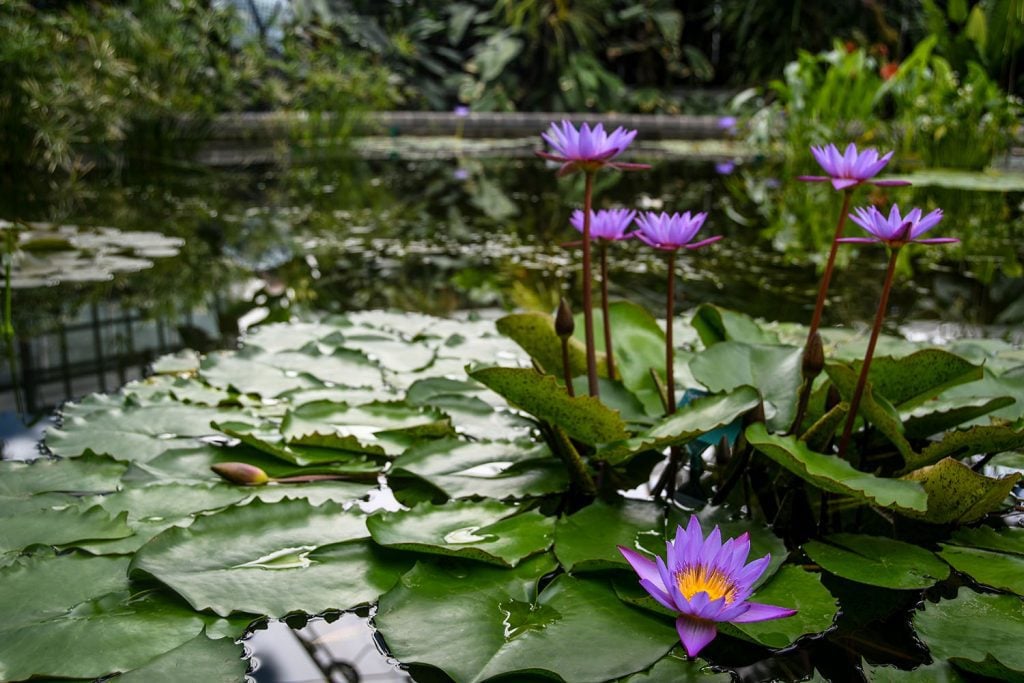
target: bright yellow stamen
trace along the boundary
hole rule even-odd
[[[705,592],[711,601],[724,597],[726,604],[731,604],[735,598],[736,590],[734,585],[726,576],[716,569],[710,569],[699,564],[686,567],[675,576],[681,593],[688,600],[698,593]]]

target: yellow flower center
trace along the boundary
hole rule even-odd
[[[733,583],[722,573],[716,569],[710,569],[699,564],[686,567],[675,576],[680,591],[688,601],[697,593],[705,592],[711,601],[725,597],[725,604],[731,604],[735,600],[736,589]]]

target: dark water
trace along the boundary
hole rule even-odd
[[[182,238],[185,243],[176,257],[155,259],[151,268],[98,283],[71,283],[13,292],[14,340],[0,378],[0,432],[6,457],[30,457],[52,410],[65,400],[94,391],[112,391],[129,379],[141,376],[155,356],[184,347],[208,350],[231,345],[248,326],[310,312],[389,308],[444,314],[463,309],[527,308],[551,310],[563,294],[578,303],[577,253],[560,245],[577,237],[567,219],[583,195],[579,179],[556,180],[540,161],[477,160],[453,161],[351,160],[328,166],[219,170],[198,168],[95,174],[71,185],[46,178],[7,177],[0,201],[0,219],[115,227],[128,232],[144,230]],[[783,170],[749,165],[719,176],[711,163],[661,162],[650,172],[601,175],[597,187],[598,207],[620,205],[672,211],[708,210],[707,234],[725,234],[725,241],[681,258],[683,306],[709,301],[769,319],[807,323],[817,283],[817,267],[834,224],[838,197],[824,189],[786,181]],[[939,233],[962,237],[963,248],[920,248],[904,265],[891,303],[890,328],[927,336],[1006,336],[1022,319],[1022,194],[915,188],[895,197],[904,205],[942,206],[948,215]],[[410,680],[378,652],[364,615],[348,614],[331,623],[317,618],[296,632],[277,621],[255,631],[248,641],[259,664],[252,674],[258,682]],[[833,286],[827,324],[861,325],[873,315],[885,262],[881,248],[843,251],[844,265]],[[611,294],[641,303],[662,317],[664,266],[662,257],[636,243],[613,246]]]

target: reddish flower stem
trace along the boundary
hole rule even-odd
[[[592,302],[591,226],[592,200],[594,171],[585,171],[585,188],[583,214],[583,285],[582,299],[584,311],[584,321],[589,395],[599,397],[599,389],[594,332]]]
[[[838,239],[842,236],[847,218],[852,196],[852,189],[846,189],[844,193],[844,198],[837,222],[825,268],[821,279],[813,313],[804,349],[805,356],[812,345],[819,328],[832,277],[839,244]],[[802,422],[807,406],[813,383],[813,377],[805,377],[799,394],[797,414],[790,431],[798,430]]]
[[[840,457],[844,457],[848,447],[857,413],[864,390],[874,352],[884,319],[891,290],[899,251],[899,247],[891,249],[890,256],[880,300],[860,374],[852,396],[846,421],[840,442],[838,453]]]
[[[600,245],[601,294],[602,298],[602,307],[605,347],[608,379],[615,380],[615,370],[613,348],[609,310],[608,280],[608,262],[607,258],[608,248],[608,241],[601,239]]]
[[[666,323],[666,389],[668,398],[667,405],[667,414],[673,414],[676,410],[674,371],[673,324],[675,303],[674,288],[675,250],[669,252],[668,261],[667,294]]]

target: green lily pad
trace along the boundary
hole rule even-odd
[[[985,367],[983,379],[950,388],[942,394],[942,398],[976,398],[999,399],[1010,397],[1014,399],[1014,403],[988,413],[984,418],[979,418],[983,424],[989,423],[992,417],[1012,422],[1024,417],[1024,376],[1013,374],[1009,371],[1000,375],[993,372],[990,368]]]
[[[238,412],[180,404],[169,399],[142,405],[127,405],[106,410],[91,410],[85,415],[65,413],[63,427],[48,430],[45,443],[56,455],[72,458],[88,453],[107,455],[119,461],[146,462],[169,450],[197,445],[199,437],[217,434],[210,421],[228,419]]]
[[[874,358],[869,371],[868,380],[877,392],[899,410],[909,410],[941,394],[950,387],[981,379],[983,375],[983,367],[945,350],[932,348],[919,350],[909,355],[900,357],[883,356]],[[853,373],[860,374],[860,362],[853,365]]]
[[[489,387],[511,403],[537,418],[563,428],[570,436],[586,444],[607,443],[627,438],[625,426],[619,414],[603,405],[598,399],[588,396],[570,397],[552,376],[542,375],[530,369],[492,367],[479,369],[469,372],[470,376]]]
[[[888,538],[855,534],[839,533],[827,537],[820,541],[811,541],[803,545],[803,549],[811,559],[828,572],[859,583],[893,589],[910,590],[927,588],[948,577],[950,569],[934,553],[918,546]]]
[[[908,464],[908,469],[934,464],[946,457],[950,457],[958,459],[974,455],[982,455],[1024,448],[1024,430],[1019,430],[1007,425],[994,425],[992,426],[976,426],[966,430],[959,430],[946,433],[941,440],[931,444],[922,451],[919,458]]]
[[[702,435],[729,424],[758,405],[760,401],[756,391],[750,387],[741,387],[724,394],[717,394],[695,400],[660,421],[652,427],[637,436],[600,447],[594,457],[599,460],[604,460],[613,465],[623,464],[640,453],[651,450],[661,450],[670,446],[684,444]]]
[[[116,539],[130,536],[133,530],[126,524],[127,512],[113,517],[99,507],[83,509],[73,506],[59,509],[43,509],[22,516],[5,518],[0,526],[0,555],[7,552],[20,550],[35,544],[77,548],[76,543],[106,539]]]
[[[1024,556],[1004,553],[982,549],[943,544],[940,554],[954,569],[970,576],[979,583],[994,588],[1024,595]]]
[[[209,609],[222,616],[237,612],[279,616],[298,611],[314,614],[330,609],[346,609],[373,601],[408,564],[401,560],[391,560],[366,543],[345,543],[367,537],[364,517],[329,502],[315,508],[303,500],[288,500],[268,505],[258,501],[197,519],[189,528],[169,528],[141,548],[134,557],[130,570],[131,577],[151,576],[175,590],[196,609]]]
[[[864,672],[869,683],[963,683],[964,679],[947,661],[936,661],[931,664],[918,667],[910,671],[898,669],[890,666],[873,666],[865,663]]]
[[[562,343],[555,331],[554,322],[551,316],[537,312],[527,312],[508,315],[496,321],[495,325],[498,331],[513,340],[523,348],[531,358],[535,359],[546,372],[561,380],[564,376],[562,353]],[[586,347],[577,339],[569,337],[569,360],[570,376],[586,375],[587,370]]]
[[[1021,472],[998,478],[991,478],[975,472],[968,466],[951,458],[945,458],[937,463],[914,471],[904,476],[903,481],[919,482],[928,495],[927,511],[909,510],[905,514],[937,524],[968,523],[979,519],[988,513],[1003,507],[1005,499],[1022,476]]]
[[[984,526],[975,528],[963,528],[956,531],[951,538],[951,542],[966,547],[972,547],[1011,553],[1024,556],[1024,532],[1017,529],[1007,529],[997,530]]]
[[[127,469],[126,465],[102,456],[85,456],[81,458],[58,460],[44,458],[28,462],[0,461],[0,496],[22,496],[48,492],[96,493],[114,491],[119,487],[121,477]]]
[[[77,553],[57,555],[46,553],[38,555],[17,558],[12,564],[0,570],[0,629],[13,629],[28,624],[47,620],[65,613],[77,604],[115,591],[128,590],[127,570],[130,559],[126,557],[95,557]]]
[[[533,511],[521,512],[519,508],[494,501],[453,501],[440,505],[422,503],[407,511],[377,513],[367,519],[367,526],[375,542],[381,545],[398,549],[461,557],[504,566],[514,567],[526,557],[545,551],[553,543],[554,519]]]
[[[903,423],[896,409],[868,383],[865,387],[859,406],[859,414],[869,422],[893,444],[906,462],[914,461],[917,455],[905,436]],[[843,400],[849,404],[858,381],[859,372],[850,367],[836,363],[828,363],[825,368],[829,378],[841,394]]]
[[[312,446],[287,443],[278,426],[272,422],[256,422],[235,420],[228,422],[216,422],[212,425],[225,435],[238,439],[241,443],[298,466],[333,464],[337,466],[336,473],[348,475],[354,479],[375,480],[381,466],[374,460],[368,459],[368,455],[384,455],[383,448],[376,446],[363,446],[353,437],[346,442],[354,448],[362,448],[363,452],[344,450],[337,448],[340,443],[337,439],[330,447],[316,445]]]
[[[565,490],[569,484],[564,464],[553,456],[546,445],[528,441],[511,442],[487,441],[468,442],[452,438],[446,438],[425,443],[411,448],[395,460],[387,476],[394,486],[398,486],[402,477],[413,476],[426,481],[449,498],[485,497],[499,499],[512,499],[544,495]]]
[[[929,648],[934,659],[949,660],[956,665],[976,673],[1001,678],[1007,668],[1012,670],[1018,678],[1024,673],[1024,650],[1020,646],[1024,633],[1024,603],[1019,597],[1008,595],[979,594],[961,586],[955,599],[942,601],[937,604],[926,604],[924,611],[915,613],[913,621],[915,629]]]
[[[537,596],[536,580],[553,567],[548,556],[539,556],[510,571],[478,565],[420,563],[402,579],[399,585],[381,598],[375,623],[387,642],[388,650],[402,662],[427,664],[444,670],[456,683],[476,683],[501,675],[541,673],[580,683],[601,683],[649,668],[679,641],[670,620],[622,604],[605,583],[560,575]],[[457,625],[458,638],[448,629],[422,628],[439,614],[445,614],[450,625]]]
[[[802,637],[824,632],[830,628],[836,616],[838,607],[836,600],[821,583],[820,575],[805,571],[794,565],[784,565],[769,581],[755,591],[750,599],[755,602],[796,609],[798,613],[789,617],[760,622],[736,624],[720,624],[720,631],[753,641],[770,648],[777,649],[787,647]]]
[[[616,547],[620,545],[634,550],[643,548],[664,554],[664,512],[659,505],[647,501],[623,500],[613,505],[598,501],[571,515],[559,519],[555,527],[555,554],[565,571],[573,572],[629,566]]]
[[[713,393],[729,391],[744,386],[756,387],[765,403],[765,411],[768,424],[773,431],[782,432],[788,428],[795,417],[798,391],[802,381],[801,369],[802,349],[797,347],[745,343],[734,341],[722,341],[697,354],[689,363],[693,377]]]
[[[691,660],[680,654],[671,653],[660,660],[648,670],[620,679],[620,683],[730,683],[732,676],[728,673],[716,673],[701,660]]]
[[[33,676],[45,676],[92,679],[141,667],[157,657],[182,645],[203,632],[204,618],[163,593],[152,591],[133,595],[124,590],[79,604],[68,612],[50,619],[9,629],[0,626],[0,680],[19,680]]]
[[[213,639],[203,634],[154,659],[144,666],[122,675],[115,680],[119,683],[178,683],[189,680],[200,681],[204,683],[237,683],[244,679],[248,666],[243,657],[245,649],[230,638]]]
[[[280,429],[285,441],[292,445],[303,445],[371,453],[399,454],[418,438],[435,438],[452,433],[450,423],[439,411],[412,406],[399,402],[377,402],[356,406],[326,401],[316,401],[298,406],[285,414]]]
[[[216,387],[234,389],[243,394],[256,394],[265,398],[274,398],[290,390],[315,388],[327,382],[342,386],[361,387],[378,387],[383,381],[380,369],[360,353],[341,350],[331,354],[297,351],[270,353],[252,346],[236,352],[212,353],[203,359],[200,374],[205,381]]]
[[[159,357],[150,365],[152,372],[156,375],[167,375],[192,374],[198,371],[200,367],[200,356],[198,352],[190,349],[186,349],[170,354],[166,354]]]
[[[908,439],[925,438],[963,424],[973,422],[979,418],[1014,404],[1016,399],[1008,396],[997,398],[960,397],[944,396],[926,402],[909,411],[901,411],[906,435]]]
[[[779,344],[779,339],[777,334],[763,329],[753,318],[744,314],[710,304],[700,304],[695,311],[691,323],[706,348],[725,341],[733,341],[751,344]]]
[[[922,485],[915,481],[882,478],[857,470],[840,458],[811,451],[794,437],[782,437],[769,434],[762,423],[750,425],[746,433],[747,439],[757,450],[806,481],[823,490],[850,496],[904,512],[913,511],[924,513],[929,504],[928,495]]]

